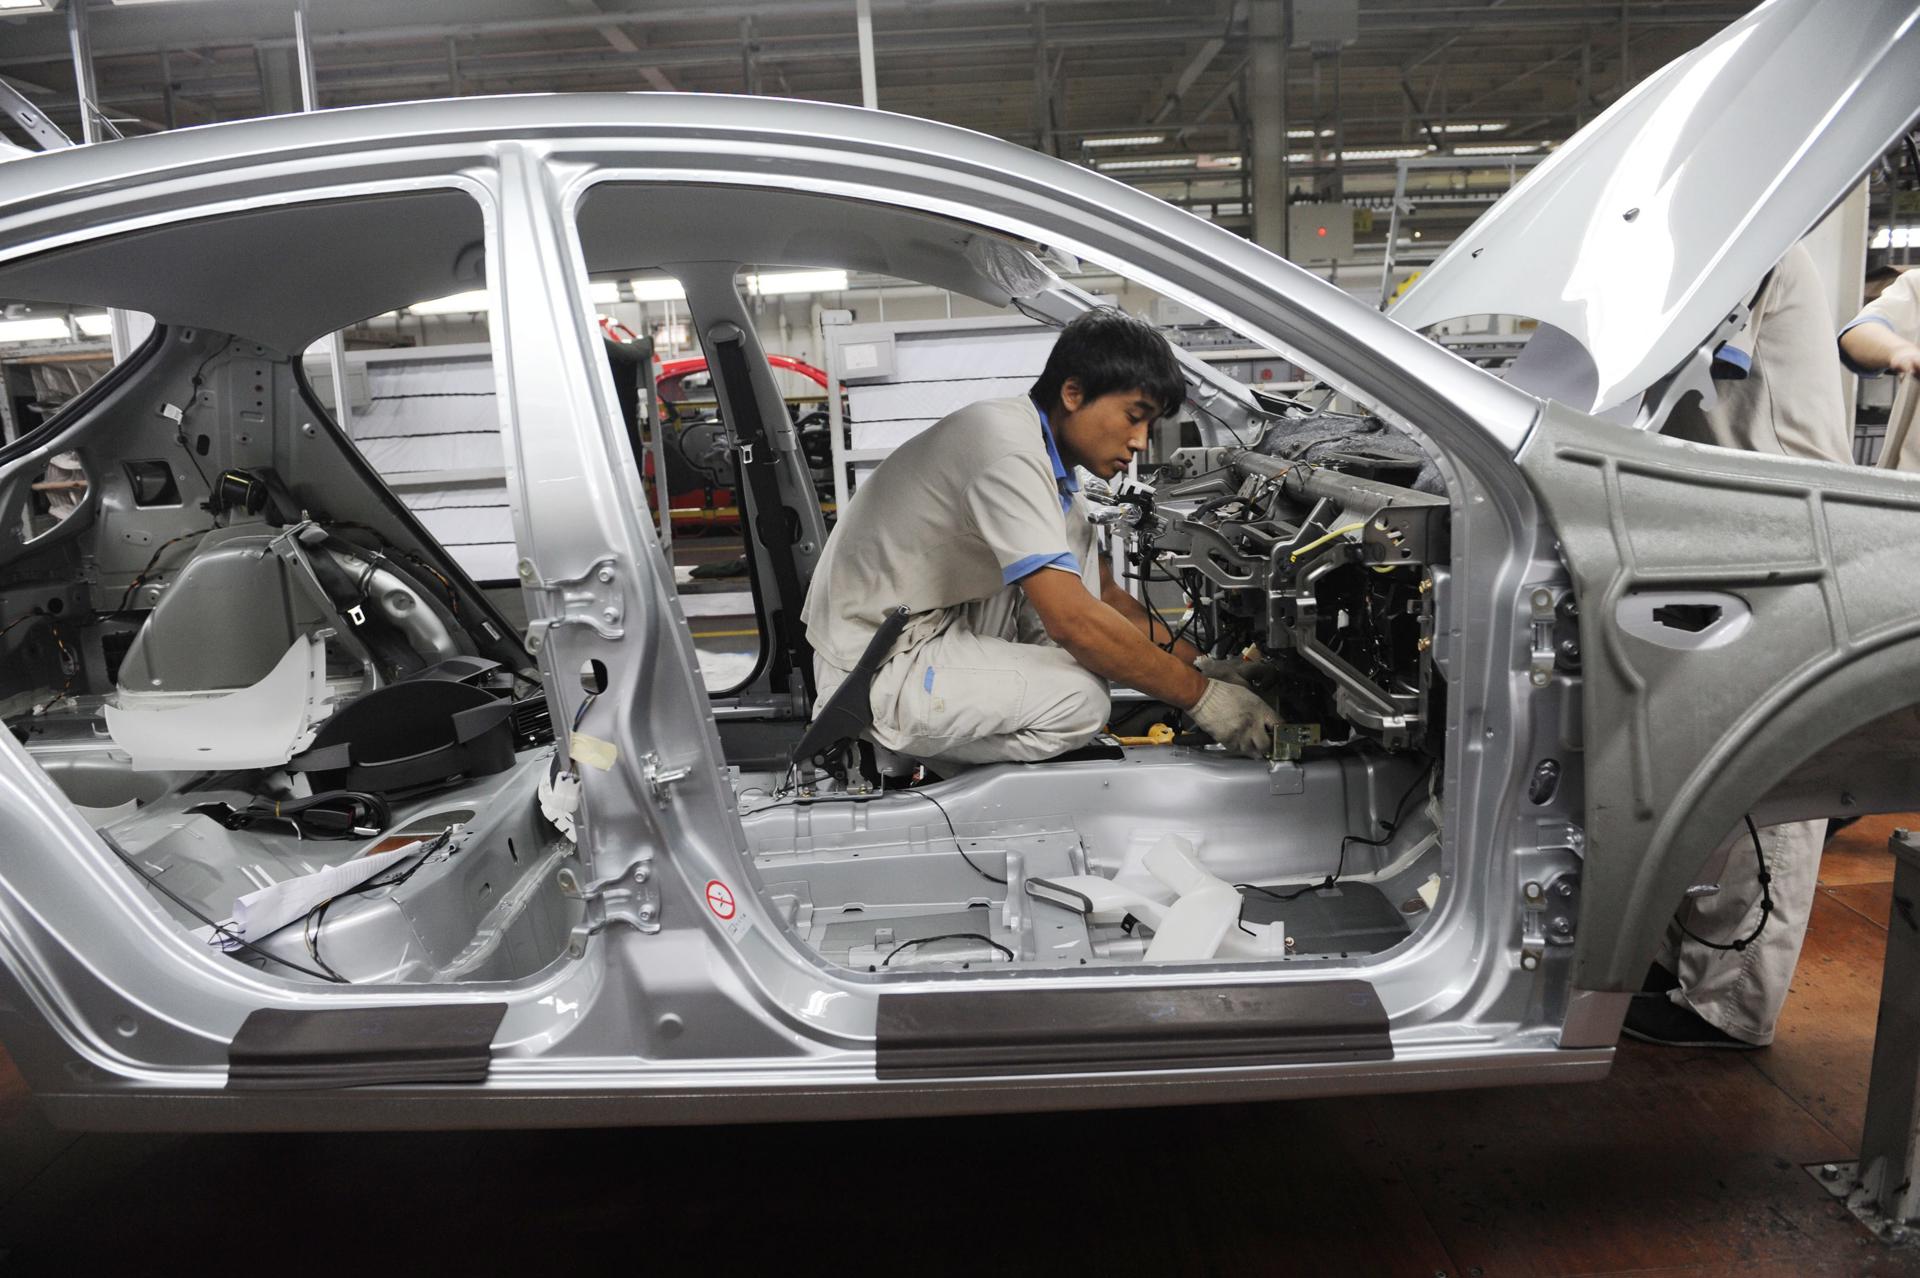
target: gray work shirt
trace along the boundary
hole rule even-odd
[[[1061,463],[1044,417],[1029,398],[978,401],[949,415],[899,447],[862,483],[827,541],[801,613],[811,645],[822,660],[844,672],[856,665],[888,609],[905,604],[911,615],[896,652],[909,650],[943,630],[963,606],[989,599],[1036,571],[1059,568],[1086,577],[1096,573],[1093,530],[1071,474]]]
[[[1852,433],[1844,404],[1840,362],[1831,334],[1831,312],[1817,268],[1804,244],[1795,244],[1779,262],[1754,302],[1747,327],[1716,353],[1722,363],[1730,362],[1744,375],[1723,379],[1716,376],[1717,404],[1705,410],[1692,398],[1677,406],[1664,432],[1670,436],[1728,447],[1843,463],[1852,463]]]

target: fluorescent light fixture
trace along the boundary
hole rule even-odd
[[[816,293],[845,292],[849,287],[848,273],[843,270],[814,270],[808,271],[774,272],[748,275],[747,280],[749,293],[761,296],[773,296]]]
[[[1452,153],[1459,156],[1491,156],[1523,154],[1538,151],[1542,144],[1538,143],[1512,143],[1510,144],[1483,144],[1456,146],[1452,149]]]
[[[1287,137],[1292,140],[1304,140],[1316,137],[1329,138],[1335,135],[1331,128],[1317,130],[1309,128],[1288,129]]]
[[[415,303],[405,309],[416,315],[438,315],[472,313],[484,313],[490,311],[490,300],[487,290],[473,290]]]
[[[0,13],[48,12],[52,12],[52,5],[44,0],[0,0]]]
[[[96,338],[108,336],[111,331],[111,317],[105,313],[80,313],[73,317],[75,325],[83,336]]]
[[[1909,225],[1889,226],[1878,227],[1867,246],[1874,249],[1907,248],[1920,242],[1920,227]]]
[[[1188,156],[1133,160],[1113,161],[1100,164],[1096,166],[1102,171],[1190,168],[1196,165],[1196,157]]]
[[[1165,141],[1165,134],[1142,134],[1134,135],[1083,138],[1082,146],[1089,148],[1147,145],[1159,144]]]
[[[668,277],[649,278],[628,280],[628,285],[636,301],[645,302],[685,301],[684,289],[678,280]]]
[[[72,335],[64,318],[31,318],[6,321],[0,321],[0,342],[26,342],[68,339]]]
[[[594,305],[613,305],[620,301],[619,287],[617,281],[616,280],[589,281],[589,301]]]
[[[1510,121],[1491,121],[1475,123],[1451,123],[1440,125],[1436,131],[1445,134],[1469,134],[1498,132],[1509,127]]]
[[[1428,153],[1429,147],[1416,147],[1355,149],[1341,152],[1341,159],[1347,161],[1369,159],[1396,159],[1421,157]]]
[[[1237,155],[1201,155],[1196,157],[1196,167],[1203,170],[1237,170],[1242,167],[1243,156]]]

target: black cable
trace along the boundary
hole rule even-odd
[[[213,488],[200,464],[198,456],[188,443],[186,433],[186,414],[197,402],[197,392],[202,384],[202,375],[207,366],[214,358],[227,350],[230,343],[219,344],[201,360],[191,377],[187,404],[182,408],[180,419],[176,421],[175,440],[186,454],[201,480],[203,486],[211,500]]]
[[[496,396],[496,391],[488,391],[448,392],[419,392],[371,396],[368,402],[383,402],[410,399],[435,398],[470,398],[481,397],[492,398]]]
[[[327,910],[336,898],[328,898],[311,910],[303,921],[303,937],[308,953],[315,963],[337,983],[352,983],[338,973],[321,955],[319,945],[320,930]]]
[[[231,941],[248,952],[317,979],[338,983],[346,983],[339,977],[326,975],[279,957],[249,942],[223,924],[215,922],[143,868],[109,836],[101,832],[102,841],[146,883],[159,890],[181,908],[212,929],[215,935],[225,941]]]
[[[334,840],[371,837],[385,830],[392,822],[389,805],[380,795],[363,791],[329,790],[305,797],[285,800],[257,797],[246,808],[236,809],[222,803],[204,804],[189,810],[206,815],[232,831],[265,822],[282,823],[292,826],[302,840]]]
[[[368,881],[351,890],[353,894],[363,894],[369,891],[403,885],[439,851],[449,845],[453,829],[449,827],[436,836],[421,850],[421,854],[410,866],[388,878]]]
[[[39,714],[44,715],[55,705],[68,696],[81,671],[81,663],[68,648],[57,621],[49,615],[48,620],[54,643],[59,650],[64,664],[71,664],[71,671],[61,689],[47,702],[39,708]]]
[[[1372,847],[1384,846],[1391,841],[1403,821],[1406,804],[1418,788],[1433,772],[1436,760],[1431,759],[1396,803],[1392,820],[1381,823],[1385,832],[1374,840],[1351,834],[1344,836],[1341,843],[1336,869],[1319,883],[1307,884],[1289,893],[1281,893],[1253,884],[1234,884],[1235,890],[1255,892],[1269,899],[1283,902],[1295,900],[1309,892],[1329,889],[1342,877],[1347,849],[1351,844]]]
[[[73,668],[60,690],[36,711],[32,709],[14,717],[23,718],[35,713],[42,715],[68,696],[80,672],[80,664],[66,644],[58,623],[52,614],[37,607],[0,629],[0,639],[25,622],[37,619],[47,621],[53,640],[61,655],[63,668],[70,663]]]
[[[1150,625],[1156,622],[1169,630],[1170,638],[1166,644],[1155,644],[1170,653],[1199,615],[1200,603],[1197,595],[1189,589],[1183,576],[1169,572],[1157,577],[1153,575],[1157,564],[1149,558],[1144,563],[1146,575],[1122,573],[1123,580],[1151,583],[1175,584],[1181,591],[1189,612],[1188,620],[1177,630],[1155,614],[1151,608],[1147,609]]]
[[[1016,956],[1010,948],[981,933],[953,933],[908,940],[895,947],[881,962],[880,967],[886,967],[897,954],[910,947],[951,940],[977,940],[983,942],[1006,956],[1009,962],[1015,961]]]
[[[1745,937],[1724,943],[1709,941],[1697,935],[1676,919],[1676,924],[1687,938],[1708,949],[1723,952],[1744,952],[1764,931],[1774,909],[1770,888],[1771,875],[1768,869],[1758,831],[1750,815],[1745,815],[1743,819],[1748,829],[1758,864],[1758,878],[1761,890],[1760,917],[1752,932]]]
[[[891,791],[873,795],[833,796],[808,798],[802,797],[778,799],[742,814],[743,819],[777,807],[790,806],[807,806],[825,803],[855,803],[872,802],[900,795],[922,799],[933,804],[941,813],[949,829],[949,833],[961,858],[980,876],[996,884],[1006,886],[1008,881],[990,874],[968,856],[961,844],[951,817],[937,799],[923,791],[909,789]]]
[[[440,850],[450,842],[452,831],[450,827],[429,841],[415,861],[403,871],[389,878],[370,880],[333,897],[329,897],[315,905],[303,919],[303,937],[307,950],[315,962],[338,983],[353,983],[334,970],[321,955],[319,942],[326,912],[341,895],[362,895],[369,891],[403,885]]]
[[[980,876],[992,882],[1003,886],[1007,886],[1007,880],[990,874],[972,860],[961,846],[954,823],[942,804],[928,793],[908,789],[907,794],[930,802],[940,811],[948,826],[950,836],[955,843],[956,851],[967,864]]]
[[[130,606],[133,594],[155,568],[163,554],[172,546],[182,541],[205,535],[220,525],[216,524],[205,528],[178,535],[161,544],[154,552],[143,568],[132,580],[124,593],[118,611],[126,611]]]

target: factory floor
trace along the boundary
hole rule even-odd
[[[660,1273],[870,1272],[888,1274],[1332,1275],[1485,1278],[1610,1275],[1662,1278],[1920,1274],[1920,1251],[1892,1251],[1870,1239],[1802,1168],[1853,1156],[1860,1135],[1891,891],[1888,832],[1909,817],[1864,819],[1828,843],[1806,948],[1775,1044],[1753,1053],[1664,1049],[1623,1042],[1612,1077],[1597,1084],[1177,1109],[752,1128],[344,1135],[75,1135],[51,1130],[0,1055],[0,1272],[112,1274],[260,1268],[273,1272],[552,1273],[562,1263]]]

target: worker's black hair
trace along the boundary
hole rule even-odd
[[[1888,264],[1882,264],[1867,271],[1864,278],[1864,282],[1869,285],[1878,282],[1890,281],[1897,278],[1903,273],[1901,269]]]
[[[1090,400],[1114,392],[1138,389],[1161,407],[1161,416],[1171,416],[1185,401],[1185,386],[1179,366],[1166,340],[1150,325],[1114,307],[1098,307],[1077,317],[1062,330],[1030,395],[1051,415],[1059,408],[1063,386],[1070,377],[1078,381],[1085,397]]]

